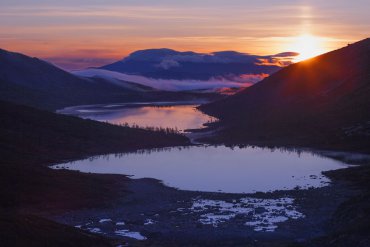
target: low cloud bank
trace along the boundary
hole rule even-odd
[[[159,90],[174,91],[206,90],[207,91],[221,91],[227,88],[244,88],[250,86],[268,76],[267,74],[253,74],[233,75],[214,77],[210,79],[205,81],[201,80],[181,80],[159,79],[155,79],[142,76],[138,75],[131,75],[118,72],[111,71],[100,69],[88,69],[86,70],[74,71],[73,74],[84,77],[98,77],[103,78],[107,80],[119,80],[136,83],[151,87]]]

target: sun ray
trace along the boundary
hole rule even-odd
[[[294,62],[299,62],[316,56],[321,54],[325,52],[324,48],[323,47],[323,43],[321,38],[309,34],[305,34],[296,38],[290,49],[293,51],[298,52],[299,54],[296,58],[295,56]]]

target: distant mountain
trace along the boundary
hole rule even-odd
[[[287,67],[256,84],[237,94],[216,102],[204,105],[199,108],[206,112],[221,119],[219,125],[225,128],[218,138],[222,141],[240,143],[257,140],[261,141],[280,140],[292,141],[300,143],[306,142],[314,142],[320,145],[333,147],[356,146],[370,151],[370,40],[369,38],[343,48]]]
[[[230,51],[224,51],[207,54],[203,53],[187,52],[181,52],[169,49],[148,49],[134,52],[122,60],[99,68],[128,74],[139,75],[151,78],[160,79],[189,80],[202,80],[206,81],[213,78],[222,77],[228,78],[248,74],[270,74],[277,71],[282,67],[290,63],[288,59],[298,54],[290,52],[269,56],[260,56]]]
[[[94,76],[86,77],[75,75],[58,68],[51,64],[37,58],[30,57],[17,53],[6,51],[0,49],[0,100],[4,100],[43,109],[54,110],[68,106],[87,104],[112,103],[117,102],[174,100],[190,100],[198,97],[198,95],[182,93],[174,93],[159,91],[148,86],[111,77]],[[208,97],[205,93],[202,97]]]
[[[125,96],[126,94],[137,90],[129,88],[129,84],[123,85],[118,85],[110,81],[105,81],[101,79],[90,78],[90,79],[78,77],[56,67],[51,64],[37,58],[33,58],[17,53],[0,50],[0,99],[37,107],[45,109],[54,109],[69,105],[83,104],[115,101]]]

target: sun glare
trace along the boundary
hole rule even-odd
[[[322,41],[319,37],[312,36],[313,35],[308,35],[303,35],[296,38],[290,49],[295,52],[298,52],[299,54],[296,58],[295,56],[294,62],[299,62],[313,57],[321,54],[325,52],[324,51]]]

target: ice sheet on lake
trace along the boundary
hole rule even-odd
[[[238,215],[245,217],[246,221],[244,225],[252,227],[256,231],[272,232],[278,227],[277,224],[292,219],[297,219],[305,217],[302,213],[298,212],[293,204],[295,199],[289,198],[267,199],[262,199],[247,197],[239,200],[240,201],[233,200],[232,202],[228,202],[220,200],[195,199],[190,210],[195,213],[202,213],[200,216],[199,222],[203,224],[211,224],[215,227],[230,220]]]

